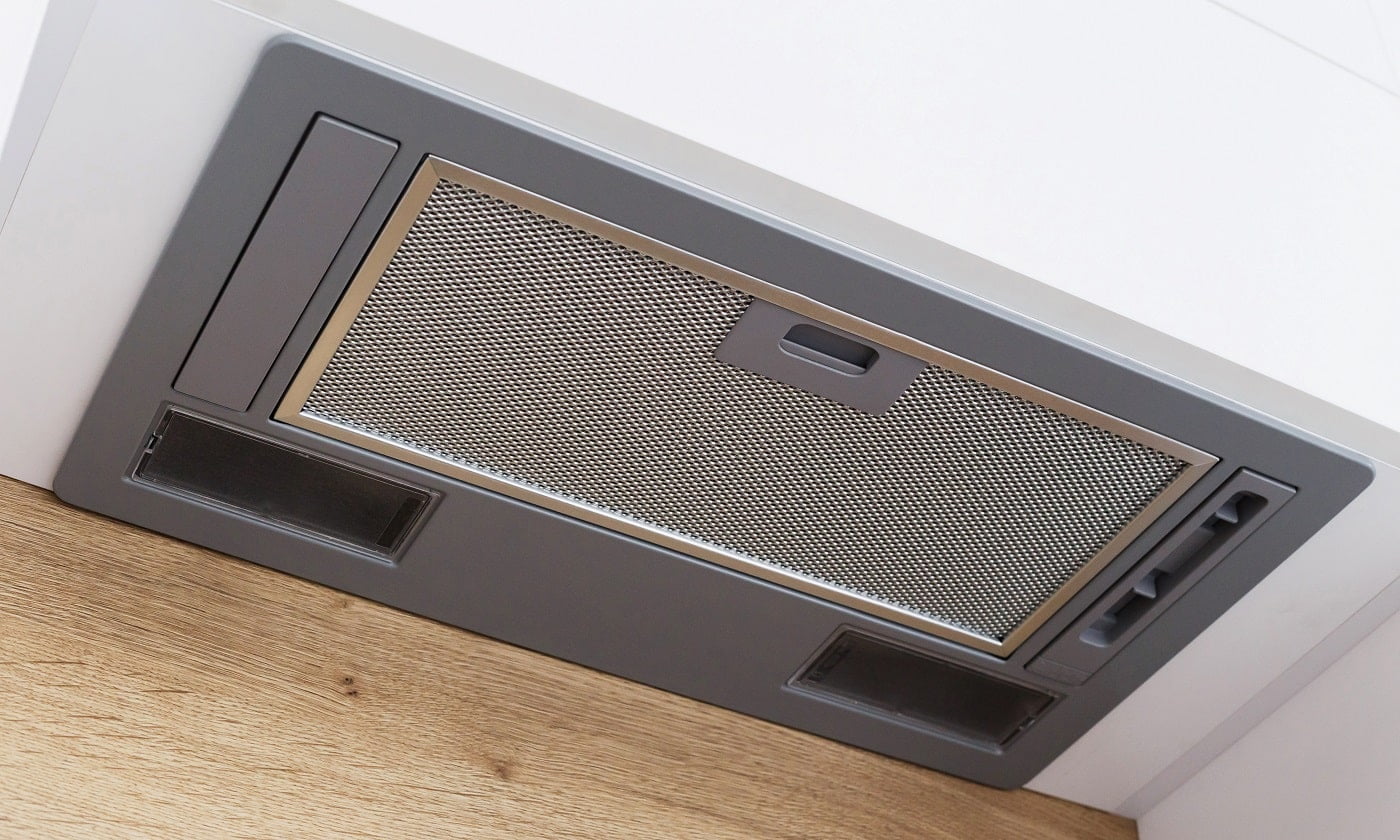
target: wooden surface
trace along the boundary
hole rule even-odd
[[[230,558],[63,506],[45,491],[0,479],[0,836],[263,837],[353,836],[394,837],[920,838],[1132,838],[1132,822],[1029,792],[996,791],[508,646]]]

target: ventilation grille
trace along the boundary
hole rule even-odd
[[[386,230],[387,268],[355,283],[368,295],[342,302],[343,339],[330,327],[302,373],[303,400],[289,394],[294,421],[421,462],[465,468],[455,474],[511,486],[625,525],[626,530],[772,577],[812,584],[802,587],[1000,645],[1092,562],[1191,466],[1186,460],[938,364],[929,364],[890,409],[874,416],[716,360],[713,352],[753,299],[744,291],[576,226],[452,179],[434,177],[401,240]]]

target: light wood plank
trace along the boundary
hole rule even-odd
[[[0,478],[0,836],[249,837],[342,835],[380,837],[935,838],[1132,838],[1136,831],[1129,821],[1029,792],[1000,792],[545,657],[71,508],[38,489]]]

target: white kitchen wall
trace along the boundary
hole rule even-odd
[[[16,103],[24,75],[39,28],[45,6],[44,0],[7,0],[0,12],[0,137],[3,137]]]
[[[1212,0],[1305,49],[1354,72],[1359,76],[1394,91],[1400,91],[1400,82],[1378,26],[1378,10],[1387,5],[1395,6],[1396,0]]]
[[[1394,616],[1263,722],[1139,821],[1141,840],[1332,840],[1336,838],[1400,838],[1400,727],[1396,713],[1400,708],[1400,616]]]
[[[0,147],[9,135],[9,130],[46,6],[45,0],[5,0],[0,6]],[[0,222],[2,222],[15,184],[12,176],[8,179],[0,173]]]
[[[1400,80],[1400,0],[1368,0],[1369,7],[1385,47],[1388,62],[1394,76]],[[1400,93],[1400,81],[1393,89]]]

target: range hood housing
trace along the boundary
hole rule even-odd
[[[72,503],[478,632],[721,705],[1006,788],[1026,782],[1367,486],[1371,468],[1357,455],[868,255],[542,127],[319,46],[288,38],[269,45],[216,147],[84,418],[54,488]],[[586,366],[569,349],[654,334],[662,299],[682,326],[702,300],[729,302],[714,330],[675,340],[704,364],[648,355],[628,380],[625,364]],[[758,520],[721,528],[730,509],[693,503],[712,473],[675,499],[685,471],[710,462],[721,430],[739,451],[770,455],[767,485],[750,458],[728,455]],[[543,340],[597,274],[597,260],[629,260],[617,320]],[[498,222],[458,216],[468,199],[532,234],[502,258],[513,262],[485,300],[481,252],[458,242]],[[563,403],[539,404],[544,381],[518,372],[545,370],[580,396],[615,400],[551,426]],[[629,419],[617,397],[664,380],[681,407]],[[851,428],[892,436],[895,467],[870,470]],[[768,424],[732,420],[759,398],[804,416],[805,441],[781,412]],[[426,340],[411,339],[426,319],[466,296],[479,305]],[[794,560],[804,546],[765,538],[834,522],[810,561]],[[527,344],[569,364],[514,368],[502,354]],[[626,434],[606,446],[580,432],[610,410]],[[551,255],[539,289],[522,254],[537,245]],[[607,457],[641,451],[649,461],[631,480]],[[898,471],[911,452],[936,452],[942,466]],[[415,229],[444,250],[410,253]],[[821,486],[791,468],[823,461]],[[1029,476],[1054,492],[1009,493]],[[895,433],[884,428],[913,409],[924,411]],[[428,222],[445,212],[449,246]],[[775,427],[791,445],[758,444]],[[547,427],[547,451],[523,432]],[[650,425],[668,432],[631,449]],[[581,462],[610,464],[576,480]],[[988,480],[987,463],[1012,464]],[[599,388],[578,390],[593,369]],[[937,377],[941,391],[914,387]]]

